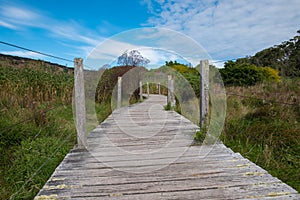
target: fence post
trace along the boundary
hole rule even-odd
[[[167,100],[167,104],[171,104],[171,94],[170,90],[171,84],[171,75],[168,75],[168,91]]]
[[[121,108],[121,107],[122,97],[121,99],[122,95],[121,97],[122,93],[122,77],[118,77],[118,82],[117,97],[117,109]]]
[[[142,85],[142,81],[140,81],[139,84],[140,100],[142,101],[143,99],[143,92],[142,89],[143,91]]]
[[[207,120],[208,109],[209,105],[209,92],[208,94],[209,88],[209,64],[208,60],[201,60],[200,63],[200,128],[202,128],[204,124],[204,120]]]
[[[158,84],[158,94],[161,95],[161,94],[160,81]]]
[[[87,145],[86,133],[86,114],[85,101],[84,80],[83,59],[81,58],[75,58],[74,61],[74,76],[75,100],[76,120],[77,138],[78,144],[78,148],[81,149],[85,149]]]
[[[168,105],[170,102],[171,106],[175,106],[174,90],[174,81],[172,75],[168,75],[168,94],[167,101]]]
[[[174,79],[172,76],[171,83],[171,106],[175,106],[175,102],[176,104],[175,100],[174,87]]]
[[[149,82],[147,82],[147,96],[149,97],[150,92],[149,89]]]

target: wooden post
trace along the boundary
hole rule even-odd
[[[171,90],[170,88],[171,94],[171,106],[175,106],[176,102],[175,101],[174,86],[174,79],[172,76],[171,83]]]
[[[140,100],[142,101],[143,100],[143,96],[142,85],[142,81],[140,81],[139,84],[139,88],[140,92],[139,90],[140,94]]]
[[[168,75],[168,91],[167,100],[167,104],[171,104],[171,94],[170,90],[171,84],[171,75]]]
[[[202,128],[204,124],[204,120],[207,120],[208,109],[209,103],[209,92],[208,94],[209,88],[209,64],[208,60],[201,60],[200,63],[200,128]]]
[[[74,61],[74,77],[75,99],[76,121],[77,136],[78,146],[79,149],[85,149],[87,145],[86,133],[86,115],[85,100],[84,81],[83,60],[82,58],[75,58]]]
[[[158,84],[158,94],[161,95],[161,94],[160,81]]]
[[[149,89],[149,82],[147,82],[147,96],[149,97],[150,92]]]
[[[118,82],[117,97],[117,109],[121,108],[122,96],[121,98],[122,92],[122,77],[118,77]]]
[[[175,106],[174,90],[174,81],[172,77],[172,75],[168,75],[168,94],[167,101],[168,105],[170,102],[171,106]]]

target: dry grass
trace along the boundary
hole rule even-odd
[[[250,87],[231,87],[227,88],[227,110],[226,123],[222,139],[226,145],[239,152],[243,155],[267,170],[273,175],[279,178],[289,184],[300,192],[300,112],[300,80],[285,80],[281,83],[276,84],[266,83]]]

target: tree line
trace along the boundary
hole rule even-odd
[[[274,45],[274,46],[263,50],[258,52],[253,56],[249,56],[245,58],[237,59],[236,62],[239,66],[240,65],[245,63],[254,65],[258,67],[263,67],[268,66],[279,71],[280,76],[285,77],[291,77],[291,78],[300,76],[300,30],[298,30],[296,36],[289,40],[285,41],[278,45]]]

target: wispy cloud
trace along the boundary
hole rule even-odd
[[[39,22],[44,19],[43,18],[42,14],[41,16],[37,11],[30,10],[26,8],[17,7],[8,5],[1,5],[1,17],[3,24],[9,24],[12,26],[5,26],[5,27],[14,29],[19,28],[19,29],[25,26],[38,27],[42,26],[42,23]]]
[[[190,63],[195,66],[198,64],[201,59],[209,59],[208,55],[202,47],[198,45],[195,41],[188,37],[178,32],[172,30],[161,28],[143,28],[141,29],[134,29],[114,36],[109,39],[105,40],[101,45],[97,46],[88,57],[87,61],[87,65],[92,66],[96,66],[100,67],[106,64],[110,64],[116,60],[124,51],[129,50],[136,50],[140,51],[142,55],[151,60],[148,66],[154,68],[159,66],[165,63],[165,61],[175,60],[187,63]]]
[[[291,0],[287,2],[278,0],[268,0],[264,1],[258,0],[247,0],[243,1],[229,0],[206,0],[202,1],[194,0],[167,0],[163,1],[159,0],[148,1],[152,7],[151,12],[157,10],[156,14],[148,20],[148,24],[151,25],[170,28],[186,34],[192,37],[206,48],[213,58],[218,59],[232,58],[244,56],[254,53],[262,49],[276,44],[288,39],[294,35],[299,28],[300,8],[299,0]]]
[[[44,28],[50,31],[53,37],[68,39],[68,40],[75,41],[94,46],[98,45],[99,43],[100,42],[104,40],[104,38],[81,26],[81,25],[74,21],[70,21],[66,22],[52,22],[52,25],[47,26],[42,28]]]
[[[3,16],[5,16],[7,18],[11,18],[13,21],[13,19],[18,20],[22,20],[22,21],[26,20],[26,21],[30,20],[34,20],[39,17],[41,17],[38,14],[29,10],[22,9],[17,7],[7,6],[3,6],[1,10],[2,10]]]
[[[18,30],[36,28],[43,30],[46,30],[50,37],[59,39],[60,40],[66,40],[82,44],[78,46],[74,46],[74,48],[80,49],[82,45],[96,46],[99,42],[103,41],[104,38],[100,36],[96,33],[82,26],[77,22],[72,20],[60,21],[46,16],[43,12],[30,8],[17,6],[7,5],[1,5],[1,9],[0,18],[1,16],[0,26],[11,29]]]
[[[0,26],[11,29],[16,30],[17,30],[17,27],[14,25],[13,25],[10,23],[3,21],[0,20]]]

